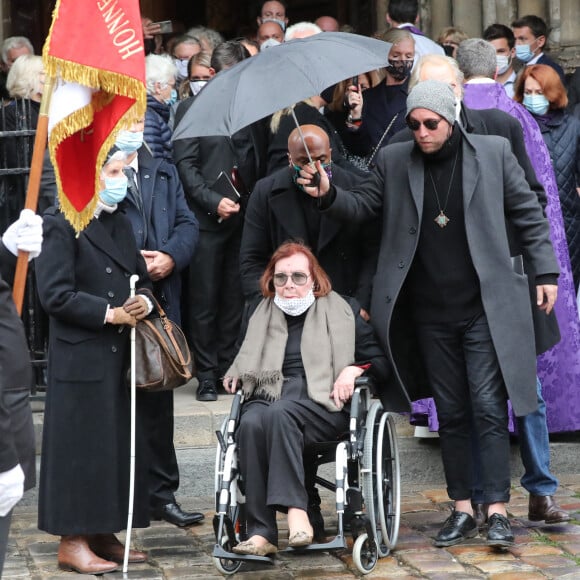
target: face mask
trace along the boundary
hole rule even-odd
[[[294,164],[292,167],[293,174],[292,175],[292,179],[294,183],[297,187],[303,191],[305,191],[303,185],[297,183],[297,180],[300,176],[300,172],[302,168],[301,166]],[[332,180],[332,163],[330,162],[328,163],[323,163],[322,166],[327,175],[329,180]]]
[[[523,100],[523,104],[526,109],[531,113],[535,115],[544,115],[548,110],[549,106],[549,102],[544,95],[524,95]]]
[[[190,81],[189,83],[191,91],[194,96],[198,94],[205,85],[206,85],[208,81],[206,80],[198,80],[194,81]]]
[[[144,136],[143,132],[133,132],[126,130],[121,130],[117,136],[115,144],[120,150],[126,153],[132,153],[138,150],[142,146],[143,142]]]
[[[187,68],[188,64],[188,59],[179,59],[175,58],[174,63],[176,66],[178,74],[178,76],[180,80],[184,79],[188,77],[188,72]]]
[[[164,100],[165,104],[169,106],[171,106],[177,102],[177,97],[178,97],[176,89],[171,89],[171,93],[169,98]]]
[[[279,41],[273,38],[269,38],[260,45],[260,51],[264,50],[268,48],[276,46],[281,44]]]
[[[386,67],[386,69],[391,76],[397,81],[402,81],[406,79],[410,74],[413,66],[414,60],[396,60],[388,59],[389,66]]]
[[[105,177],[105,189],[99,192],[99,196],[102,202],[109,206],[113,206],[119,203],[125,199],[127,192],[127,186],[128,182],[127,177],[119,177],[117,178]]]
[[[273,22],[278,23],[284,32],[286,28],[286,23],[285,21],[272,18],[263,18],[262,21],[262,23],[269,22]]]
[[[500,75],[504,74],[510,66],[511,62],[511,57],[503,55],[496,55],[497,70],[497,74]]]
[[[276,294],[274,298],[274,303],[286,314],[292,316],[298,316],[302,314],[314,303],[315,299],[312,287],[304,298],[292,298],[290,299],[282,297]]]
[[[529,62],[534,56],[530,45],[527,44],[515,45],[516,51],[516,57],[521,61],[525,63]]]

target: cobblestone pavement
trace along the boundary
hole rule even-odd
[[[576,518],[571,524],[547,526],[527,521],[527,494],[514,484],[510,512],[517,545],[508,550],[495,551],[485,545],[482,535],[459,546],[442,549],[433,548],[431,539],[447,516],[450,503],[443,488],[431,489],[425,486],[415,489],[403,485],[401,524],[397,549],[388,557],[380,560],[369,578],[394,579],[426,578],[436,580],[490,578],[495,580],[580,579],[580,475],[563,475],[557,498],[561,505],[575,514]],[[222,577],[213,564],[211,555],[214,539],[211,523],[213,515],[213,497],[181,497],[183,508],[205,511],[207,520],[202,524],[183,531],[163,522],[153,522],[150,528],[135,531],[135,546],[149,552],[148,564],[130,565],[128,577],[132,579],[186,580],[193,579],[214,579]],[[36,509],[25,505],[16,507],[3,579],[61,580],[88,577],[59,571],[56,564],[57,538],[41,532],[36,527]],[[350,550],[332,553],[278,554],[273,566],[243,567],[233,578],[253,580],[322,579],[345,579],[359,576],[353,563]],[[323,504],[328,533],[332,534],[336,524],[336,517],[332,512],[332,494],[324,495]],[[281,519],[281,548],[288,534]],[[122,571],[105,575],[106,580],[124,577]]]

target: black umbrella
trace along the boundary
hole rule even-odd
[[[174,130],[173,140],[215,135],[231,135],[246,126],[281,109],[320,93],[326,88],[343,80],[368,71],[385,67],[391,44],[380,40],[349,33],[333,33],[329,32],[291,41],[272,47],[216,75],[196,97],[193,103]]]

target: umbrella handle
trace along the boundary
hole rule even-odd
[[[135,480],[135,442],[136,420],[136,381],[135,377],[136,359],[136,350],[135,346],[136,334],[135,327],[132,327],[130,337],[130,390],[131,406],[130,429],[130,439],[129,494],[128,516],[123,564],[123,571],[124,577],[127,573],[132,529]],[[130,292],[130,298],[135,297],[136,284],[139,279],[138,275],[134,274],[129,278]]]

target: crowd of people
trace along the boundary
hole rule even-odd
[[[481,38],[470,38],[458,27],[443,29],[435,42],[421,31],[417,1],[390,0],[386,16],[385,68],[349,78],[229,135],[172,139],[173,131],[196,111],[195,101],[217,74],[293,39],[351,28],[324,14],[313,22],[290,23],[284,1],[263,1],[253,37],[225,40],[218,32],[199,25],[185,33],[165,35],[150,18],[142,18],[146,54],[147,113],[120,131],[100,173],[101,192],[93,220],[78,237],[59,211],[54,178],[47,158],[41,184],[40,219],[10,205],[2,223],[0,305],[0,349],[0,489],[11,490],[0,503],[0,574],[12,508],[35,477],[30,467],[31,432],[25,405],[31,380],[29,369],[15,366],[14,349],[25,350],[23,330],[8,296],[15,254],[24,249],[34,258],[38,295],[49,320],[47,387],[39,493],[39,528],[60,537],[58,566],[90,575],[117,570],[124,548],[114,534],[125,528],[128,508],[128,328],[155,312],[152,295],[184,330],[197,368],[197,401],[211,402],[242,387],[247,397],[238,434],[242,474],[247,484],[248,537],[233,550],[241,554],[266,555],[278,551],[275,511],[287,511],[291,547],[310,545],[316,533],[301,456],[305,445],[334,437],[345,428],[355,378],[366,372],[378,378],[378,394],[393,411],[410,411],[412,423],[438,431],[452,512],[434,539],[435,547],[452,546],[476,535],[485,523],[488,546],[511,547],[515,541],[508,516],[510,495],[509,434],[517,426],[531,520],[554,524],[572,519],[553,499],[559,482],[550,469],[549,432],[580,430],[580,323],[577,301],[580,279],[580,105],[579,74],[567,80],[561,67],[547,53],[549,30],[541,18],[531,15],[486,27]],[[173,393],[138,394],[137,469],[141,483],[132,512],[136,528],[158,518],[183,527],[203,522],[203,513],[183,511],[176,499],[180,475],[173,442]],[[36,124],[44,83],[42,60],[25,37],[13,37],[3,41],[1,85],[5,131]],[[225,174],[239,195],[227,196],[217,184]],[[130,275],[139,274],[137,297],[129,298]],[[146,562],[146,552],[130,550],[130,562]],[[9,167],[19,164],[7,148],[3,158]]]

